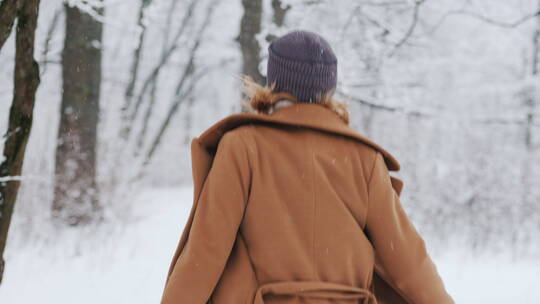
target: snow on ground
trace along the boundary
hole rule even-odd
[[[115,229],[75,234],[66,233],[58,235],[51,243],[43,245],[28,244],[8,246],[7,265],[4,281],[0,288],[0,303],[19,304],[39,303],[44,304],[81,304],[112,303],[147,304],[159,302],[167,269],[192,203],[192,187],[144,190],[133,204],[132,218],[121,230]],[[447,288],[458,304],[495,303],[540,303],[540,293],[536,290],[540,280],[540,262],[536,260],[522,260],[514,261],[506,255],[474,257],[455,251],[441,256],[433,257]]]

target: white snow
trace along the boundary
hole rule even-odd
[[[44,304],[68,304],[123,303],[138,304],[159,303],[162,290],[169,263],[190,210],[192,201],[192,187],[187,186],[179,188],[156,188],[142,191],[133,203],[129,221],[119,230],[116,225],[106,226],[95,231],[79,232],[70,231],[61,233],[50,242],[11,242],[8,246],[6,271],[4,281],[0,287],[0,303],[19,304],[39,303]],[[453,250],[446,255],[433,257],[448,290],[458,304],[479,303],[540,303],[540,293],[536,292],[540,276],[540,262],[536,260],[514,260],[507,254],[473,257],[459,250]]]

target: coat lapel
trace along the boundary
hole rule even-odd
[[[194,192],[192,207],[170,266],[166,281],[168,282],[170,276],[178,259],[182,253],[191,228],[202,187],[210,170],[217,147],[221,138],[227,131],[244,124],[266,123],[291,126],[304,127],[330,133],[343,135],[359,141],[370,146],[380,152],[383,156],[389,171],[399,171],[401,165],[389,152],[371,140],[355,131],[334,112],[327,108],[317,104],[307,103],[298,103],[276,109],[272,114],[244,113],[232,114],[220,120],[211,126],[198,137],[191,140],[192,169]],[[382,303],[406,303],[392,286],[388,285],[376,272],[373,279],[376,297]],[[392,186],[399,196],[404,183],[398,178],[391,176]],[[242,271],[247,271],[244,266]],[[249,273],[243,274],[249,277]]]

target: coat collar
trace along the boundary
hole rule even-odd
[[[327,108],[318,104],[310,103],[297,103],[277,108],[271,114],[249,113],[242,113],[232,114],[218,121],[201,134],[197,139],[203,147],[212,152],[216,150],[219,141],[225,132],[239,126],[244,124],[267,123],[282,125],[306,127],[317,130],[343,135],[357,140],[372,147],[382,153],[389,171],[399,171],[400,165],[396,158],[383,148],[368,138],[360,134],[343,121],[341,119],[338,114]]]

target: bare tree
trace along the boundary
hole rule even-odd
[[[156,63],[149,70],[147,75],[139,74],[140,88],[135,88],[132,101],[126,111],[127,115],[123,117],[119,135],[123,139],[118,142],[118,151],[113,157],[113,164],[125,164],[130,167],[129,174],[124,171],[118,177],[119,171],[115,169],[109,173],[111,184],[116,186],[113,196],[122,195],[131,189],[135,182],[139,180],[160,146],[163,137],[180,110],[191,105],[190,99],[199,80],[211,70],[222,66],[233,60],[223,60],[216,64],[198,66],[196,58],[202,43],[204,42],[204,34],[211,24],[213,13],[217,6],[218,0],[210,0],[201,13],[197,14],[196,10],[203,4],[198,0],[190,0],[179,18],[175,16],[176,8],[179,2],[174,0],[170,2],[163,32],[163,45]],[[181,70],[177,71],[178,77],[174,82],[175,86],[171,103],[166,111],[164,118],[160,118],[154,131],[150,122],[156,117],[154,110],[157,100],[156,91],[168,85],[160,82],[164,80],[170,82],[170,79],[160,79],[160,74],[164,72],[172,58],[182,47],[186,48],[184,64]],[[196,16],[200,16],[202,20],[198,22]],[[186,43],[180,44],[183,39]]]
[[[144,158],[142,169],[149,164],[161,141],[163,136],[168,128],[174,117],[177,113],[181,104],[191,95],[197,82],[202,76],[206,74],[209,67],[196,73],[195,57],[203,39],[203,35],[210,23],[216,5],[214,0],[207,8],[204,20],[195,36],[196,40],[191,47],[188,54],[188,61],[182,73],[181,73],[175,89],[174,99],[170,107],[167,112],[166,118],[161,123],[157,133],[152,139],[150,147]]]
[[[53,217],[67,221],[71,225],[86,223],[99,216],[100,210],[96,180],[96,158],[97,128],[99,117],[99,104],[101,77],[101,59],[102,23],[76,7],[71,7],[65,4],[66,20],[66,34],[62,57],[63,93],[62,97],[55,168],[55,186],[53,206]]]
[[[190,3],[183,16],[179,30],[177,31],[169,45],[163,50],[158,63],[151,71],[150,75],[146,77],[134,103],[130,101],[127,108],[122,109],[125,113],[123,120],[123,125],[120,131],[120,135],[127,140],[130,136],[135,123],[135,121],[145,100],[146,94],[155,84],[160,74],[162,68],[169,62],[170,58],[179,47],[179,41],[183,36],[189,22],[193,19],[194,15],[193,13],[198,2],[195,0],[191,0]],[[174,5],[170,11],[171,13],[174,9]],[[172,3],[175,5],[176,1]]]
[[[183,34],[184,30],[187,26],[189,21],[193,18],[193,11],[195,8],[196,1],[192,1],[188,7],[182,20],[180,29],[175,36],[172,42],[170,40],[171,30],[173,22],[173,17],[178,1],[172,1],[167,15],[163,46],[161,53],[161,58],[167,58],[171,55],[170,50],[176,48],[178,41]],[[137,138],[137,144],[134,153],[137,156],[144,146],[149,126],[150,120],[152,116],[156,100],[156,92],[158,85],[159,76],[161,69],[164,65],[160,65],[155,74],[151,78],[150,98],[144,114],[141,128]],[[140,102],[144,96],[145,97],[143,90],[140,96]],[[195,40],[200,42],[200,36],[196,36]],[[189,67],[189,62],[187,66]]]
[[[124,116],[127,115],[127,111],[129,110],[134,92],[136,82],[138,78],[139,69],[146,35],[146,27],[143,21],[144,14],[145,10],[151,2],[151,0],[142,0],[139,8],[137,20],[137,24],[140,31],[136,48],[135,48],[133,56],[133,60],[130,71],[131,76],[126,89],[125,94],[125,101],[122,110],[124,112]]]
[[[38,65],[33,56],[39,4],[39,0],[26,0],[17,2],[18,8],[15,13],[17,20],[15,43],[16,47],[14,77],[14,88],[13,101],[10,110],[8,128],[4,136],[5,140],[3,159],[0,163],[0,284],[3,276],[4,266],[3,255],[7,240],[9,228],[20,184],[20,176],[22,169],[26,147],[31,131],[36,90],[40,82]],[[1,10],[0,15],[5,16]],[[2,5],[6,4],[5,0]]]

